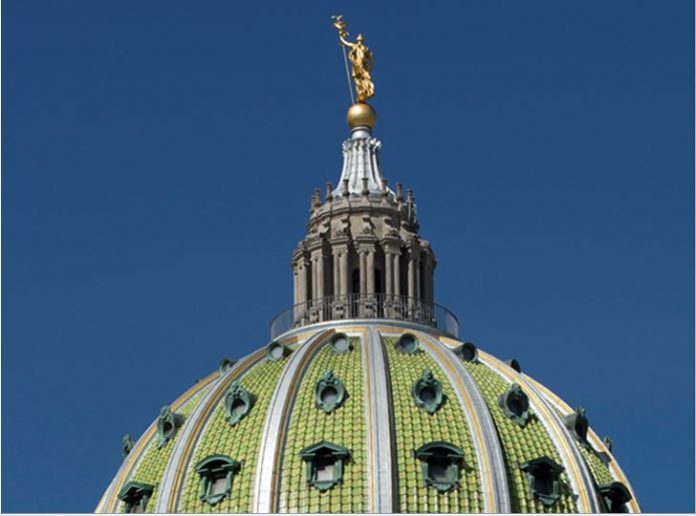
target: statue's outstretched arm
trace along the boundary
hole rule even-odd
[[[352,48],[354,45],[355,44],[346,39],[344,35],[340,33],[339,32],[339,37],[341,44],[349,48]]]

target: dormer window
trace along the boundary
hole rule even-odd
[[[125,434],[122,439],[122,452],[123,458],[127,457],[127,456],[132,450],[135,445],[135,443],[130,434]]]
[[[559,481],[560,474],[564,471],[563,467],[555,462],[547,456],[543,456],[536,459],[520,464],[520,469],[526,473],[533,496],[547,506],[553,505],[560,498]]]
[[[277,341],[273,341],[267,345],[267,350],[266,355],[269,360],[274,361],[279,361],[289,354],[290,352],[289,348],[282,343]]]
[[[464,463],[464,455],[461,449],[449,443],[440,441],[427,444],[414,451],[415,457],[422,462],[422,469],[425,485],[434,487],[438,492],[446,492],[459,486],[459,482],[460,472]]]
[[[633,497],[625,485],[620,482],[615,482],[599,486],[599,491],[607,507],[608,512],[613,513],[624,513],[628,512],[626,505]]]
[[[254,399],[253,395],[242,387],[238,381],[233,381],[225,397],[224,405],[228,422],[233,426],[235,425],[248,414],[251,409]]]
[[[229,358],[223,358],[220,363],[219,366],[219,375],[223,375],[233,367],[237,361]]]
[[[418,350],[419,346],[419,342],[417,338],[413,335],[408,332],[400,337],[395,346],[397,351],[402,353],[409,354],[413,354]]]
[[[513,384],[510,389],[499,397],[499,404],[506,416],[511,419],[520,426],[525,426],[530,417],[529,408],[529,399],[518,384]]]
[[[125,505],[124,510],[125,513],[144,513],[148,502],[155,488],[151,485],[132,481],[128,481],[123,487],[117,496]]]
[[[307,462],[307,483],[321,491],[326,491],[343,482],[343,471],[346,463],[350,456],[349,450],[345,447],[324,441],[303,449],[300,453],[301,458]]]
[[[609,452],[613,451],[612,450],[613,445],[613,441],[609,436],[605,436],[602,440],[603,443]]]
[[[174,436],[178,428],[183,424],[184,416],[180,414],[172,412],[171,411],[169,406],[164,406],[161,410],[157,426],[157,447],[161,448],[167,444]]]
[[[332,412],[341,406],[346,396],[345,388],[341,381],[334,374],[331,370],[325,372],[321,379],[317,382],[315,390],[315,396],[316,406],[327,414]]]
[[[211,505],[215,505],[231,494],[234,475],[240,470],[241,464],[228,456],[220,455],[214,455],[204,459],[197,464],[195,468],[200,477],[200,499],[205,502]]]
[[[564,418],[564,422],[566,426],[577,439],[583,444],[587,445],[587,434],[589,426],[585,409],[579,406],[575,413],[569,415]]]
[[[466,342],[454,350],[455,354],[462,360],[468,362],[475,362],[478,357],[478,352],[477,348],[472,342]]]
[[[423,409],[427,412],[431,414],[437,411],[442,404],[444,400],[442,389],[442,384],[437,380],[429,369],[425,369],[422,375],[415,383],[412,389],[412,393],[416,406]]]
[[[346,334],[342,333],[336,333],[331,339],[330,343],[332,350],[336,353],[346,353],[351,350],[351,346],[349,338]]]

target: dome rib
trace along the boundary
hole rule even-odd
[[[175,512],[177,507],[179,494],[183,480],[183,475],[190,462],[196,446],[202,435],[201,429],[205,426],[215,408],[227,390],[232,381],[240,377],[256,364],[263,356],[263,350],[257,350],[238,361],[220,377],[219,381],[200,401],[182,430],[182,434],[176,443],[168,464],[161,486],[161,492],[154,511],[158,513]]]
[[[230,383],[238,382],[241,387],[252,393],[256,400],[248,415],[235,425],[229,424],[225,403],[228,389],[222,392],[200,432],[200,436],[192,454],[186,464],[181,465],[185,475],[178,497],[178,510],[185,512],[206,512],[210,510],[210,506],[201,494],[201,476],[195,465],[210,456],[222,454],[235,458],[242,466],[234,478],[234,489],[216,507],[216,511],[228,513],[249,511],[251,499],[248,495],[252,490],[255,479],[259,444],[262,436],[263,424],[267,417],[269,403],[282,371],[289,361],[287,355],[275,361],[267,357],[267,348],[261,351],[260,359],[250,369]]]
[[[289,423],[289,416],[300,384],[308,365],[329,336],[334,334],[336,330],[332,328],[317,333],[302,346],[294,352],[281,374],[277,387],[270,402],[267,416],[262,433],[256,472],[253,504],[251,512],[261,513],[277,512],[277,505],[279,462],[282,456],[281,452]]]
[[[509,491],[512,512],[546,512],[543,502],[537,500],[532,494],[526,477],[519,467],[520,464],[546,456],[559,464],[562,460],[552,436],[537,414],[522,428],[504,413],[498,403],[501,395],[509,390],[511,383],[497,372],[480,361],[464,363],[465,367],[477,384],[484,398],[500,439],[508,477]],[[562,475],[563,481],[559,502],[554,508],[560,512],[578,512],[570,481],[565,471]]]
[[[601,513],[601,505],[594,487],[592,478],[584,460],[577,449],[572,437],[558,416],[551,407],[524,375],[518,373],[498,359],[480,350],[479,355],[481,362],[500,375],[510,384],[517,383],[521,385],[529,397],[532,408],[546,428],[557,449],[567,473],[573,489],[578,496],[578,512]]]
[[[329,339],[323,338],[318,351],[304,373],[293,402],[278,470],[277,505],[274,510],[285,513],[326,511],[348,513],[360,513],[368,511],[370,500],[368,477],[370,472],[367,457],[368,441],[365,414],[365,389],[363,359],[361,342],[367,341],[367,333],[364,329],[359,333],[348,332],[353,350],[347,353],[335,353]],[[308,485],[308,463],[302,458],[302,450],[310,449],[320,443],[329,443],[347,452],[350,458],[345,467],[341,467],[341,480],[322,492],[317,484]],[[344,403],[332,413],[326,413],[317,406],[316,386],[327,370],[331,370],[345,385],[347,397]]]
[[[162,446],[156,432],[147,444],[143,453],[128,475],[127,481],[134,481],[139,483],[153,485],[154,487],[148,502],[149,507],[154,507],[160,495],[159,479],[165,474],[167,464],[175,445],[181,438],[183,427],[185,427],[189,416],[200,400],[219,380],[219,374],[217,374],[210,383],[197,390],[192,396],[177,407],[173,406],[167,408],[181,418],[181,425],[166,443]],[[115,508],[120,510],[121,506],[117,500]]]
[[[473,443],[472,433],[450,380],[423,344],[420,349],[412,353],[401,353],[396,348],[396,341],[405,333],[400,327],[379,327],[387,363],[387,369],[391,383],[394,441],[396,454],[395,475],[398,479],[398,492],[394,502],[398,512],[439,512],[474,513],[481,512],[483,508],[479,461]],[[414,455],[414,451],[426,444],[445,441],[464,450],[466,466],[460,471],[460,476],[457,480],[458,488],[443,492],[439,492],[424,483],[424,466]],[[429,413],[415,405],[412,393],[413,384],[422,376],[424,369],[429,369],[441,385],[446,401],[435,413]]]
[[[138,440],[130,452],[121,465],[114,479],[100,501],[95,511],[98,513],[115,513],[120,501],[116,495],[130,478],[136,473],[147,450],[149,445],[155,436],[157,429],[157,417],[150,425],[145,432]],[[190,401],[203,389],[209,386],[213,381],[218,379],[219,373],[215,371],[192,386],[174,401],[170,406],[172,411],[176,411]]]
[[[595,449],[607,455],[610,459],[608,467],[610,473],[613,479],[624,484],[631,494],[632,498],[627,504],[631,513],[640,513],[641,510],[634,491],[630,483],[613,454],[606,446],[593,429],[591,426],[588,430],[588,440]],[[533,378],[526,375],[525,376],[532,385],[536,387],[540,394],[542,396],[563,415],[568,415],[573,413],[573,409],[545,386]]]
[[[484,512],[491,513],[511,513],[511,507],[509,493],[509,489],[501,445],[492,419],[478,386],[462,363],[446,345],[426,334],[419,332],[415,334],[422,340],[426,342],[426,347],[433,358],[447,375],[457,395],[468,422],[478,459],[479,471],[484,497]]]
[[[386,400],[391,399],[390,390],[386,369],[386,362],[379,334],[374,327],[369,327],[368,332],[368,338],[363,340],[363,365],[365,373],[365,387],[368,442],[367,450],[368,478],[370,488],[368,506],[371,512],[390,513],[394,511],[393,501],[395,497],[395,486],[393,480],[393,451],[392,425],[389,411],[381,410],[377,400]]]

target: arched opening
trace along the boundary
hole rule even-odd
[[[421,258],[418,263],[418,276],[417,274],[418,282],[417,290],[418,292],[418,299],[425,299],[425,281],[426,283],[425,272],[424,262]]]
[[[358,316],[359,310],[360,282],[360,272],[359,268],[355,268],[352,273],[351,291],[352,295],[350,298],[349,304],[350,318],[354,318]]]

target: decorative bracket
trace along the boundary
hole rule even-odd
[[[169,406],[163,406],[161,410],[157,425],[157,447],[161,448],[167,444],[174,436],[178,428],[182,425],[185,418],[180,414],[172,412],[171,411]]]
[[[416,405],[431,414],[437,411],[444,401],[441,382],[437,380],[429,369],[425,369],[421,377],[414,384],[412,390],[412,394]]]
[[[346,395],[346,391],[342,382],[334,374],[331,370],[327,370],[316,384],[315,395],[316,406],[328,414],[336,410],[344,402]]]
[[[224,404],[227,420],[233,426],[237,424],[248,414],[251,409],[255,399],[253,395],[242,387],[239,381],[233,381],[225,396]]]
[[[518,384],[513,384],[510,389],[499,397],[498,401],[500,406],[507,417],[512,420],[520,426],[524,427],[530,418],[529,405],[529,398]]]

